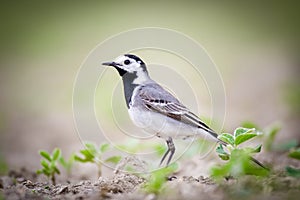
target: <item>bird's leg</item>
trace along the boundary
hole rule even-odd
[[[169,148],[170,154],[170,155],[167,162],[167,166],[168,166],[175,152],[175,146],[171,137],[170,136],[167,140],[168,150]]]
[[[160,164],[161,165],[165,159],[168,154],[170,153],[166,166],[168,166],[174,154],[175,150],[175,146],[171,137],[168,137],[166,141],[168,148],[168,149],[162,158]]]
[[[168,154],[169,154],[170,150],[171,149],[168,149],[163,156],[160,162],[159,166],[161,166],[161,165],[165,159]]]

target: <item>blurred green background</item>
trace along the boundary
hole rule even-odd
[[[92,1],[2,1],[0,11],[1,29],[0,46],[0,87],[1,91],[0,100],[0,155],[11,168],[17,168],[22,166],[35,167],[39,165],[38,149],[52,150],[56,145],[68,153],[82,147],[75,131],[72,112],[72,96],[73,84],[81,63],[92,49],[99,43],[112,35],[134,28],[149,27],[159,27],[173,29],[191,37],[203,45],[219,68],[225,84],[227,99],[227,113],[225,121],[225,130],[231,130],[245,120],[252,121],[263,127],[279,119],[283,124],[282,139],[300,139],[299,128],[300,95],[299,88],[299,56],[300,14],[298,1],[253,1],[249,2],[234,1],[226,2],[208,1]]]

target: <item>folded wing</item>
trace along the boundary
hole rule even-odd
[[[214,137],[217,138],[218,135],[203,122],[194,114],[187,108],[182,104],[171,94],[163,89],[161,86],[152,84],[152,87],[147,86],[146,90],[145,87],[140,90],[139,96],[141,99],[145,107],[150,110],[153,111],[160,113],[176,120],[204,130],[210,134]]]

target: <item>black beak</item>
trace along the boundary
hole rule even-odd
[[[114,62],[106,62],[102,63],[102,65],[111,66],[116,67],[121,66],[121,64]]]
[[[118,70],[116,71],[118,71],[120,76],[122,76],[128,71],[126,71],[118,66],[122,66],[123,65],[115,62],[105,62],[101,64],[103,65],[116,67],[114,68]]]

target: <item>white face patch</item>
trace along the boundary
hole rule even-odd
[[[113,61],[119,64],[119,66],[116,66],[130,73],[136,73],[137,78],[134,79],[132,83],[135,84],[142,84],[146,82],[150,79],[147,72],[145,71],[144,67],[141,67],[141,62],[140,60],[136,60],[125,55],[122,55],[117,58]]]
[[[128,57],[124,55],[122,55],[115,59],[115,62],[121,65],[117,67],[119,67],[120,68],[131,73],[136,72],[140,69],[141,69],[141,62],[139,61],[135,61],[137,60]]]

